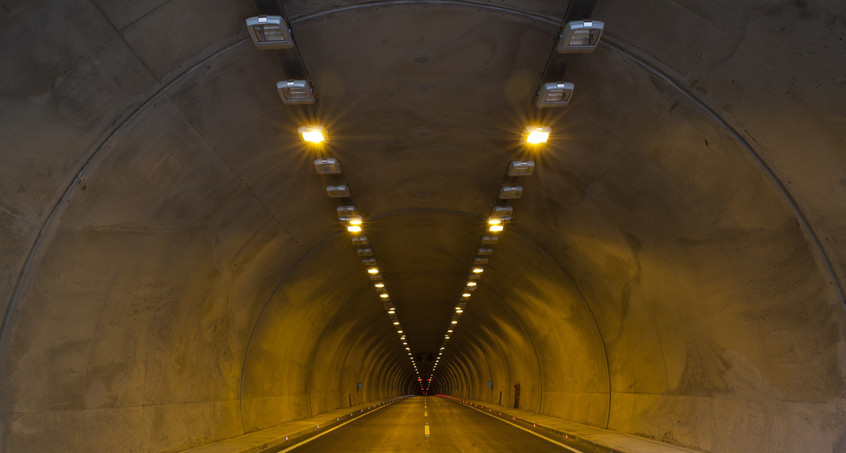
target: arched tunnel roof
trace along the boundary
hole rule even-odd
[[[5,314],[0,341],[0,450],[13,451],[176,451],[357,403],[418,391],[434,367],[433,390],[484,400],[521,385],[520,408],[569,420],[707,451],[838,451],[846,447],[846,352],[843,284],[846,280],[846,10],[841,2],[598,0],[590,18],[605,22],[605,32],[595,52],[568,56],[564,78],[576,87],[569,106],[543,110],[543,125],[552,129],[548,144],[524,146],[521,134],[535,119],[534,96],[554,49],[569,3],[544,0],[464,1],[283,1],[299,55],[318,96],[317,110],[282,104],[275,88],[290,63],[253,45],[243,21],[262,12],[252,1],[72,0],[4,3],[0,24],[0,144],[0,298]],[[355,205],[403,334],[398,333],[336,209],[347,202]],[[348,200],[327,197],[326,184],[342,180],[315,172],[315,158],[337,157],[352,195]],[[493,249],[456,325],[451,324],[480,246]],[[492,207],[508,204],[514,213],[494,245],[480,244]],[[304,145],[297,130],[318,118],[328,137],[321,146]],[[535,162],[533,175],[509,178],[505,172],[514,158]],[[502,202],[497,195],[504,180],[522,185],[522,198]]]

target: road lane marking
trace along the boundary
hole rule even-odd
[[[430,437],[430,428],[428,424],[428,423],[424,425],[424,432],[426,438]]]
[[[585,453],[580,450],[574,448],[538,433],[528,429],[506,420],[500,418],[483,410],[477,409],[473,407],[465,406],[476,411],[513,426],[519,429],[541,438],[549,442],[557,445],[570,451],[574,453]]]
[[[285,449],[279,451],[279,453],[286,453],[291,451],[310,442],[327,434],[350,423],[361,419],[366,416],[391,405],[395,402],[400,400],[398,399],[389,404],[385,404],[381,406],[376,407],[368,412],[363,414],[358,417],[349,420],[345,422],[324,431],[316,435],[304,440]]]

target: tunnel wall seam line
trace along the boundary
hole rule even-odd
[[[562,265],[553,255],[548,252],[546,247],[554,235],[554,232],[545,244],[541,245],[537,244],[538,250],[546,257],[554,262],[562,274],[566,276],[568,280],[576,290],[592,319],[601,343],[606,365],[606,373],[608,380],[608,402],[607,406],[605,427],[607,428],[610,424],[610,417],[612,401],[612,386],[610,362],[606,342],[593,310],[589,302],[582,291],[580,286],[576,284],[571,275],[566,271]],[[526,236],[522,234],[515,228],[513,232],[529,243],[533,242]],[[527,266],[521,274],[525,273],[529,266]],[[532,263],[538,258],[536,256]]]
[[[109,143],[113,140],[135,119],[152,104],[159,99],[171,88],[182,81],[197,70],[209,62],[250,41],[250,38],[242,38],[198,62],[163,85],[111,130],[95,149],[83,162],[63,192],[50,210],[41,227],[20,270],[0,327],[0,349],[4,344],[12,313],[28,276],[31,265],[35,262],[35,257],[55,218],[70,196],[77,184],[103,153]]]
[[[313,247],[301,256],[299,260],[295,263],[281,279],[275,288],[268,296],[254,323],[244,349],[240,376],[239,381],[239,405],[242,427],[242,431],[246,433],[246,428],[244,424],[243,409],[243,387],[248,354],[251,347],[254,336],[261,320],[271,301],[286,282],[293,272],[295,272],[303,262],[319,250],[327,243],[339,236],[339,232],[328,237]],[[309,413],[311,411],[309,402]]]
[[[734,138],[754,161],[759,165],[761,169],[781,193],[789,206],[794,212],[797,219],[805,230],[823,262],[825,268],[828,272],[839,295],[842,306],[846,309],[846,293],[818,236],[796,200],[774,171],[742,135],[711,107],[688,90],[680,83],[667,74],[640,57],[624,49],[620,42],[606,36],[600,43],[603,47],[607,47],[640,66],[650,73],[661,79],[671,88],[675,90],[703,111]]]
[[[544,370],[539,358],[537,347],[533,338],[529,333],[524,324],[520,321],[521,326],[526,333],[533,348],[535,353],[535,358],[540,376],[539,385],[539,392],[538,410],[541,411],[543,407],[543,392]],[[517,278],[521,278],[531,266],[538,258],[536,255],[512,280],[513,281]]]

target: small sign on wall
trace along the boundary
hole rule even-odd
[[[488,381],[488,385],[491,389],[493,385],[493,381],[491,380]]]
[[[357,388],[358,390],[362,389],[362,383],[360,382],[357,383]]]

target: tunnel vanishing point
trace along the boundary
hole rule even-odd
[[[7,452],[169,452],[187,449],[346,407],[425,391],[497,404],[704,452],[846,452],[846,3],[840,0],[596,0],[355,1],[349,0],[0,0],[0,310],[0,450]],[[275,13],[290,25],[294,47],[280,50],[254,46],[246,19]],[[605,28],[593,52],[559,53],[569,19],[599,21]],[[547,82],[563,82],[567,106],[538,107]],[[300,127],[321,125],[327,141],[316,145],[302,141]],[[550,128],[546,144],[525,145],[525,127]],[[316,96],[313,104],[283,104],[280,94]],[[306,80],[306,89],[285,91],[278,81]],[[488,220],[501,220],[502,231],[489,231]],[[527,175],[512,169],[531,164]]]

